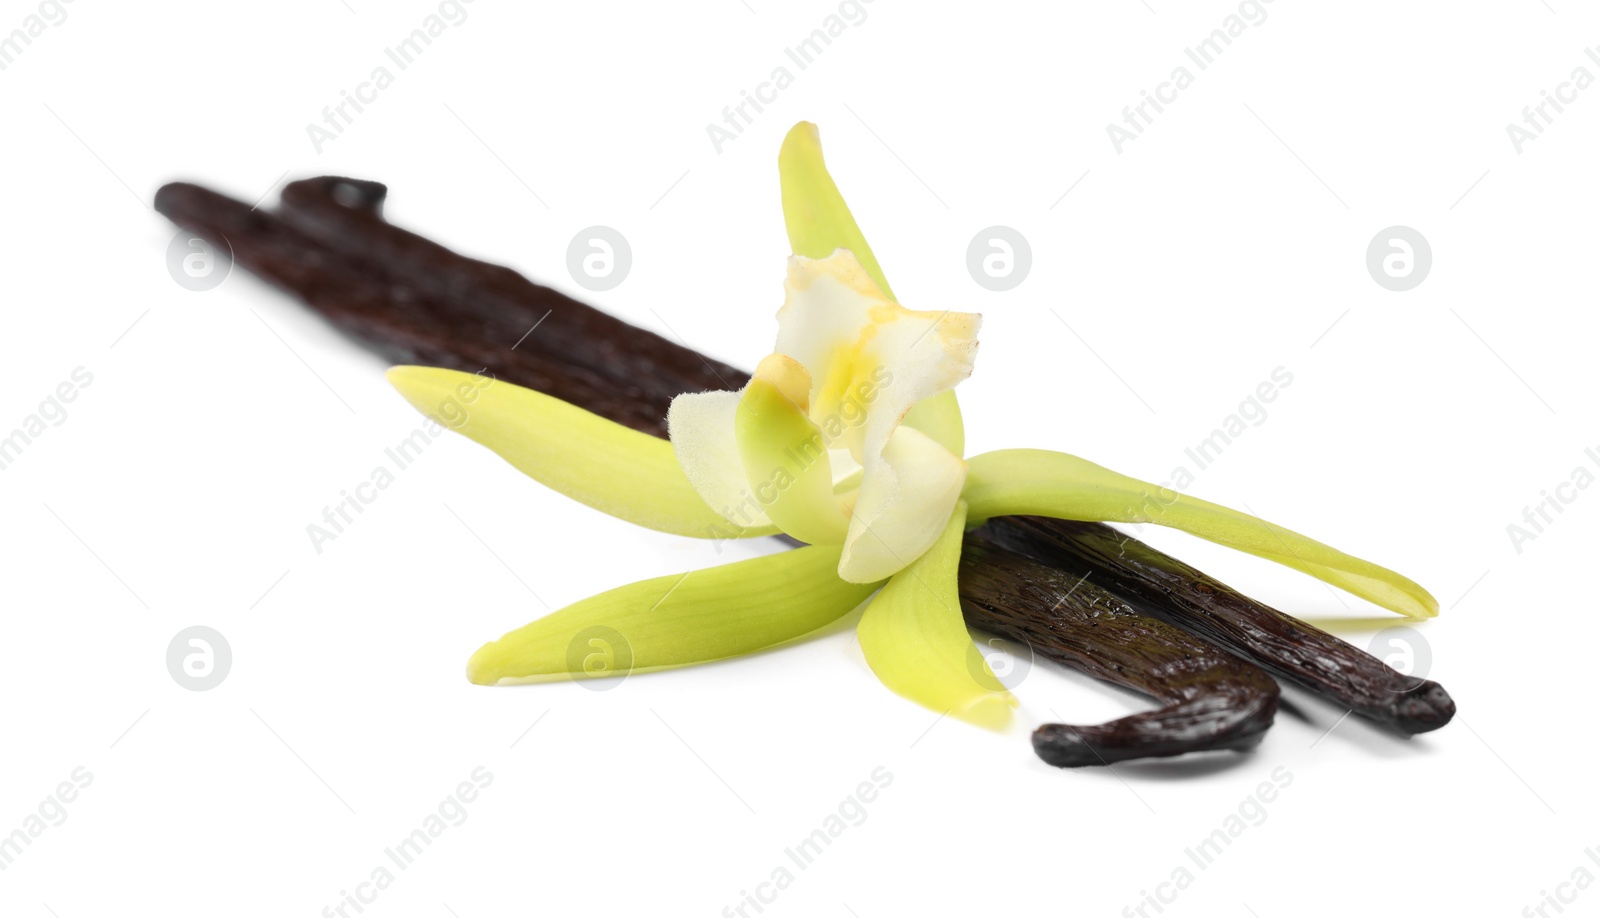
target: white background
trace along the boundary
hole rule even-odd
[[[77,1],[0,74],[4,183],[0,428],[9,432],[80,365],[94,381],[0,476],[5,568],[0,833],[16,829],[80,765],[94,780],[0,876],[0,913],[21,916],[323,914],[481,765],[494,781],[366,914],[468,918],[544,913],[720,915],[784,864],[796,874],[765,915],[1125,914],[1182,865],[1195,875],[1165,915],[1520,914],[1584,866],[1600,876],[1593,776],[1594,564],[1600,489],[1588,489],[1519,553],[1506,530],[1600,448],[1593,409],[1600,89],[1588,89],[1518,154],[1505,127],[1582,65],[1600,18],[1576,2],[1275,4],[1119,155],[1105,132],[1236,7],[1226,2],[932,4],[879,0],[720,154],[705,129],[837,6],[767,0],[552,5],[479,0],[320,154],[305,132],[437,6],[364,0],[202,5]],[[1294,382],[1189,490],[1274,520],[1414,576],[1446,610],[1421,629],[1461,715],[1444,731],[1405,742],[1296,691],[1258,752],[1180,762],[1061,772],[1034,758],[1026,734],[1042,721],[1096,722],[1147,708],[1143,699],[1040,664],[1018,689],[1024,708],[1008,736],[944,721],[879,686],[848,629],[753,659],[629,679],[605,692],[570,684],[491,690],[466,683],[464,660],[483,640],[606,587],[753,554],[631,528],[546,491],[465,439],[440,440],[320,555],[305,531],[421,420],[384,382],[381,363],[242,270],[205,294],[175,284],[164,260],[174,229],[147,206],[162,182],[187,177],[253,202],[291,178],[336,172],[388,182],[393,221],[546,282],[745,367],[769,349],[785,255],[774,158],[785,129],[801,118],[820,123],[830,163],[903,301],[984,313],[983,352],[963,395],[972,452],[1015,445],[1063,449],[1159,482],[1277,366]],[[1267,600],[1364,645],[1393,617],[1304,577],[1169,532],[1146,537]],[[632,242],[633,272],[612,292],[588,294],[565,274],[567,241],[593,223],[616,227]],[[1394,223],[1416,227],[1433,245],[1432,273],[1409,293],[1383,290],[1364,268],[1367,242]],[[218,628],[233,647],[232,673],[211,692],[186,691],[166,671],[167,642],[194,623]],[[985,292],[966,273],[967,243],[995,223],[1031,240],[1033,271],[1015,291]],[[808,870],[784,856],[881,765],[894,781]],[[1280,766],[1293,782],[1208,870],[1184,857]],[[22,25],[37,4],[5,0],[0,32]],[[1590,914],[1600,890],[1563,887]]]

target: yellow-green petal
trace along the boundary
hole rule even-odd
[[[839,248],[849,249],[884,294],[892,300],[894,295],[878,263],[825,164],[817,125],[801,121],[791,129],[780,148],[779,163],[782,203],[792,254],[823,260]]]
[[[841,247],[852,253],[886,297],[896,300],[883,272],[825,164],[817,125],[802,121],[791,128],[780,149],[779,166],[782,203],[792,254],[823,260]],[[964,427],[954,391],[946,391],[919,402],[908,415],[904,422],[928,434],[960,458],[964,453]]]
[[[837,547],[809,546],[712,568],[637,582],[576,602],[483,646],[469,659],[468,676],[472,682],[486,685],[614,675],[679,667],[756,651],[813,632],[852,611],[877,585],[849,584],[834,575],[840,552]]]
[[[844,543],[850,521],[847,509],[835,495],[831,463],[822,433],[808,415],[773,383],[758,373],[745,388],[735,419],[736,437],[751,491],[761,503],[767,517],[782,531],[806,543],[837,545]]]
[[[959,604],[957,578],[966,514],[964,505],[958,505],[937,542],[915,562],[892,577],[864,612],[856,631],[864,654],[875,674],[889,688],[931,710],[996,730],[1009,722],[1015,699],[997,679],[967,632]]]
[[[680,467],[669,441],[628,428],[543,393],[487,377],[441,368],[401,366],[388,370],[388,379],[414,407],[440,424],[491,449],[521,471],[548,486],[605,513],[655,530],[702,538],[722,539],[770,534],[774,528],[743,529],[726,521],[699,496]]]
[[[970,459],[964,495],[973,521],[1000,515],[1029,514],[1076,520],[1151,523],[1172,527],[1299,570],[1400,614],[1419,619],[1437,616],[1438,601],[1417,583],[1389,569],[1355,557],[1257,517],[1117,473],[1077,457],[1045,450],[1017,449],[987,453]]]

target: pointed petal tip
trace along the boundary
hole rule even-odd
[[[780,155],[794,143],[808,143],[820,145],[820,130],[815,123],[802,120],[794,124],[787,133],[780,151]]]
[[[1406,613],[1408,617],[1414,620],[1423,621],[1435,618],[1441,613],[1438,601],[1431,594],[1424,592],[1423,598],[1419,599],[1417,605],[1413,610]]]
[[[395,365],[385,370],[385,377],[390,384],[403,392],[410,388],[429,381],[430,376],[442,372],[440,368],[436,368],[417,365]]]
[[[413,365],[396,365],[385,370],[386,380],[395,388],[404,394],[424,377],[418,372],[427,368]]]
[[[965,723],[995,732],[1004,732],[1012,723],[1014,711],[1019,705],[1018,700],[1008,691],[1002,691],[973,700],[961,708],[951,710],[948,715]]]
[[[494,686],[500,681],[501,672],[494,659],[496,642],[490,642],[485,644],[472,654],[466,665],[466,675],[469,681],[476,685]]]

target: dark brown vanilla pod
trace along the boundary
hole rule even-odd
[[[1106,525],[1035,517],[1005,517],[993,519],[984,532],[992,542],[1047,564],[1081,572],[1145,614],[1159,618],[1256,663],[1274,673],[1369,718],[1411,734],[1436,730],[1450,721],[1456,711],[1453,700],[1439,683],[1403,675],[1377,658],[1339,638],[1248,597],[1204,573]]]
[[[546,393],[643,432],[665,437],[665,414],[672,397],[682,392],[741,386],[747,375],[525,279],[511,270],[468,259],[383,222],[377,212],[383,186],[340,179],[314,180],[351,219],[338,246],[310,235],[281,218],[199,186],[176,182],[163,187],[155,198],[156,209],[178,225],[231,252],[235,262],[300,299],[347,334],[391,361],[480,372]],[[319,223],[304,215],[313,208],[308,183],[297,183],[299,226],[316,227],[327,237],[341,235],[330,215]],[[347,184],[361,192],[340,195],[349,204],[338,204],[333,191]]]
[[[1214,750],[1244,750],[1256,745],[1273,722],[1280,690],[1264,670],[1171,625],[1141,613],[1105,589],[1078,574],[1002,549],[982,526],[965,537],[958,585],[964,615],[969,625],[1029,645],[1035,653],[1111,683],[1137,690],[1161,700],[1164,707],[1095,726],[1043,725],[1033,735],[1034,750],[1046,762],[1061,767],[1080,767]]]
[[[545,360],[568,363],[596,375],[596,381],[636,400],[645,400],[654,411],[659,428],[650,432],[665,435],[664,418],[672,396],[685,392],[740,388],[750,375],[534,282],[510,268],[467,257],[422,236],[388,223],[381,214],[388,190],[378,182],[326,176],[289,183],[282,192],[278,215],[291,226],[335,252],[373,261],[428,296],[457,308],[456,320],[471,321],[486,340],[503,341],[508,350],[514,343]]]

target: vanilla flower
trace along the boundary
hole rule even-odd
[[[674,668],[755,651],[814,632],[866,603],[856,632],[867,663],[888,687],[934,711],[988,726],[1003,726],[1016,702],[975,649],[963,622],[955,582],[964,530],[990,517],[1015,514],[1167,525],[1284,564],[1413,618],[1435,616],[1438,603],[1421,586],[1396,573],[1249,515],[1139,481],[1061,452],[1012,448],[964,458],[964,432],[953,389],[973,371],[980,320],[975,314],[946,310],[915,311],[899,304],[824,165],[815,126],[801,123],[786,138],[778,162],[791,247],[775,346],[743,390],[681,394],[668,411],[670,441],[632,430],[539,392],[446,369],[394,367],[388,378],[420,411],[438,417],[451,405],[451,428],[491,448],[528,475],[599,510],[657,530],[698,538],[751,537],[783,532],[806,545],[794,550],[619,587],[556,611],[481,647],[468,662],[468,678],[485,685],[616,674],[615,665],[593,666],[583,648],[596,629],[621,640],[625,672]]]
[[[855,583],[876,583],[905,568],[933,545],[958,502],[967,471],[961,457],[935,438],[902,421],[918,402],[951,389],[972,372],[979,316],[961,313],[914,312],[889,301],[850,252],[841,248],[825,259],[790,258],[776,352],[763,360],[743,392],[686,393],[675,398],[668,415],[670,437],[682,467],[702,498],[733,524],[775,526],[804,543],[842,545],[838,576]]]

